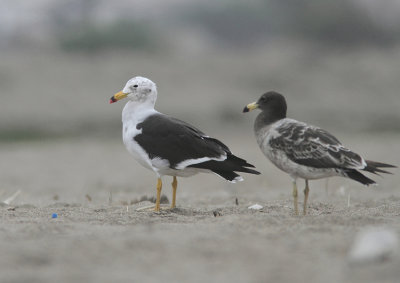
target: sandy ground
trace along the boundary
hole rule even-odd
[[[12,143],[2,144],[0,148],[1,159],[0,168],[1,175],[0,199],[4,200],[19,190],[19,196],[9,205],[1,205],[0,246],[0,282],[282,282],[397,282],[400,275],[400,252],[397,247],[392,257],[368,263],[351,264],[348,254],[358,232],[367,227],[387,228],[400,236],[400,201],[399,174],[376,178],[380,186],[365,188],[354,182],[341,178],[312,182],[308,216],[293,216],[290,179],[271,165],[261,155],[249,130],[241,136],[216,135],[229,145],[233,152],[251,161],[264,174],[259,176],[245,176],[245,182],[230,184],[215,176],[206,174],[179,180],[177,208],[156,213],[149,211],[135,211],[138,207],[149,202],[137,202],[144,196],[152,197],[155,193],[155,175],[139,165],[128,155],[119,139],[91,138]],[[391,154],[400,141],[399,135],[366,135],[342,137],[343,142],[372,159],[400,164],[400,156]],[[165,178],[163,193],[170,199],[170,178]],[[257,203],[264,207],[259,211],[248,210],[248,206]],[[52,213],[58,213],[58,218],[52,219]]]

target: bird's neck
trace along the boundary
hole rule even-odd
[[[133,121],[140,122],[142,121],[150,115],[155,113],[157,112],[154,108],[154,103],[150,101],[147,101],[139,103],[134,101],[128,101],[125,106],[122,112],[122,121],[125,122],[135,120]]]
[[[263,128],[265,127],[269,127],[272,124],[282,119],[286,118],[286,113],[282,113],[271,111],[262,111],[256,118],[254,125],[254,130],[257,132]]]

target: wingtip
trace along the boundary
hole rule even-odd
[[[370,160],[365,160],[368,165],[376,167],[387,168],[399,168],[397,167],[399,166],[390,164],[379,162],[378,162]]]
[[[243,172],[257,175],[262,175],[260,174],[262,173],[256,170],[246,168],[247,170]]]

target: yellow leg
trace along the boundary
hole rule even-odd
[[[161,196],[162,184],[161,178],[158,178],[157,187],[157,193],[156,204],[154,210],[154,211],[159,212],[160,210],[160,200]]]
[[[308,181],[306,178],[305,182],[304,197],[303,211],[303,215],[306,215],[307,213],[307,204],[309,192],[309,188]]]
[[[176,199],[177,183],[177,179],[175,175],[173,178],[172,187],[173,191],[172,200],[171,209],[175,208],[176,204]]]
[[[298,194],[296,182],[294,179],[293,184],[293,192],[292,192],[294,200],[294,205],[295,215],[298,215]]]

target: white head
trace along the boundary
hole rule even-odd
[[[143,103],[151,103],[154,107],[157,97],[157,88],[155,83],[148,79],[143,77],[138,76],[129,80],[126,84],[122,91],[119,92],[112,96],[109,103],[113,103],[126,97],[131,101],[142,104]]]

